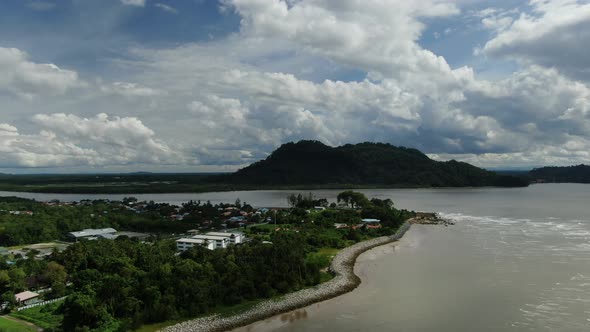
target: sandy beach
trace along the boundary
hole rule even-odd
[[[355,261],[360,254],[370,249],[399,240],[410,227],[410,221],[406,221],[394,235],[381,237],[361,242],[341,250],[334,258],[329,268],[334,274],[334,278],[327,282],[317,286],[288,294],[277,300],[270,300],[262,302],[250,309],[237,315],[228,317],[210,316],[187,321],[162,329],[166,332],[184,332],[193,331],[216,332],[231,330],[246,325],[319,302],[336,297],[354,290],[360,284],[361,280],[354,272]]]

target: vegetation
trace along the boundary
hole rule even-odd
[[[574,183],[590,183],[590,165],[585,165],[581,164],[581,165],[565,167],[546,167],[534,169],[528,174],[534,182],[554,182],[561,183],[565,182]]]
[[[372,143],[350,144],[338,147],[329,147],[317,141],[301,141],[297,143],[286,143],[276,150],[267,158],[229,175],[221,175],[208,178],[203,180],[221,183],[266,185],[271,184],[291,185],[312,184],[340,184],[377,185],[408,187],[430,187],[497,186],[525,186],[529,184],[518,177],[502,176],[495,173],[481,169],[466,163],[454,161],[442,162],[434,161],[418,150],[404,147],[396,147],[390,144]]]
[[[60,313],[60,309],[63,304],[63,301],[48,304],[43,306],[39,306],[23,310],[17,312],[11,313],[11,316],[34,323],[36,325],[44,329],[45,332],[49,332],[59,330],[64,316]]]
[[[82,241],[71,245],[61,252],[55,251],[45,259],[35,259],[34,253],[13,261],[0,258],[0,290],[9,310],[15,306],[13,294],[28,289],[51,288],[44,296],[52,298],[68,295],[64,301],[21,311],[12,315],[31,321],[49,331],[124,331],[137,329],[144,325],[159,326],[159,322],[173,322],[183,318],[190,318],[215,312],[230,314],[260,301],[323,282],[331,277],[325,271],[337,250],[356,242],[378,236],[393,234],[400,224],[413,213],[395,209],[391,200],[368,199],[361,194],[353,192],[343,192],[341,207],[322,210],[306,210],[297,205],[288,210],[277,210],[275,224],[253,225],[244,229],[251,241],[225,249],[211,250],[197,246],[178,255],[174,240],[166,239],[143,243],[124,237],[111,240]],[[182,211],[204,211],[209,208],[219,213],[220,207],[190,201],[182,207]],[[381,218],[381,227],[374,229],[360,223],[362,217]],[[133,199],[127,199],[123,202],[105,204],[102,208],[142,204]],[[294,199],[300,204],[324,202],[310,195]],[[26,200],[8,199],[6,204],[33,204],[26,207],[34,208],[37,203]],[[78,204],[68,208],[85,211],[89,206]],[[250,209],[249,205],[236,202],[242,211]],[[342,228],[336,228],[334,222],[342,223]],[[69,227],[58,223],[56,227]],[[63,207],[53,206],[57,211]]]

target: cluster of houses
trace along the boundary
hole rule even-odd
[[[244,236],[242,233],[234,232],[207,232],[209,233],[193,235],[191,238],[183,238],[176,240],[177,250],[180,251],[185,251],[195,246],[201,246],[211,250],[226,248],[230,245],[235,245],[244,242]]]

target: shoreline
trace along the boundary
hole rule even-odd
[[[381,237],[357,243],[341,250],[332,261],[329,269],[334,274],[334,278],[317,286],[287,294],[278,300],[267,300],[242,313],[229,317],[209,316],[186,321],[161,329],[164,332],[186,332],[190,331],[219,332],[235,329],[284,313],[304,307],[336,297],[352,291],[360,285],[361,280],[354,272],[354,266],[359,255],[369,250],[401,239],[411,225],[412,218],[403,223],[394,235]]]

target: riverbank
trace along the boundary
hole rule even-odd
[[[412,220],[408,220],[400,227],[394,235],[377,238],[361,242],[341,250],[334,258],[330,266],[330,270],[334,274],[334,278],[327,282],[312,288],[302,290],[286,295],[279,300],[270,300],[262,302],[254,307],[240,314],[229,317],[210,316],[187,321],[162,329],[165,332],[185,332],[192,331],[215,332],[226,331],[250,324],[277,315],[345,294],[355,289],[361,282],[360,278],[354,273],[354,267],[357,257],[364,252],[376,247],[399,240],[410,227]]]

